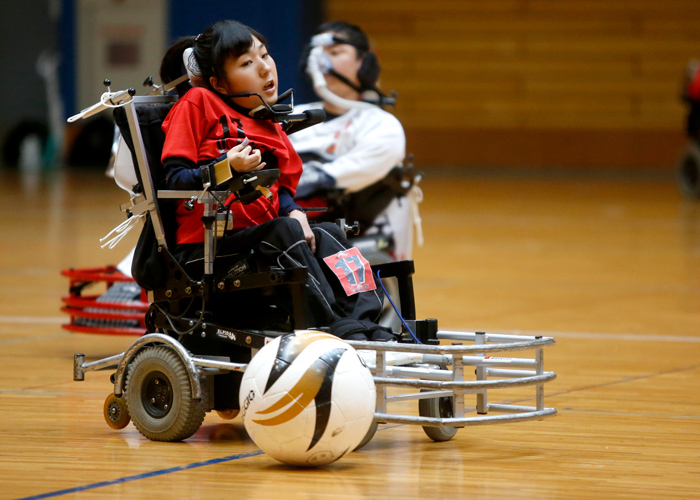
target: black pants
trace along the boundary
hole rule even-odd
[[[316,238],[316,252],[312,253],[304,238],[302,227],[297,220],[280,217],[259,225],[243,229],[222,238],[217,242],[215,269],[217,275],[227,271],[220,268],[219,263],[226,262],[232,264],[240,261],[241,257],[249,254],[251,249],[264,266],[288,268],[307,267],[309,276],[306,286],[307,298],[307,319],[309,327],[329,327],[340,320],[350,318],[361,321],[366,324],[378,322],[383,302],[383,293],[380,286],[375,290],[361,292],[347,296],[340,281],[324,261],[323,258],[351,248],[343,231],[334,223],[324,223],[311,225]],[[188,272],[203,265],[203,245],[180,245],[174,254]],[[291,300],[280,295],[280,304],[291,316]]]

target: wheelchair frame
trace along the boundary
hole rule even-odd
[[[347,342],[357,349],[375,357],[375,364],[368,363],[373,374],[377,393],[375,424],[358,448],[370,441],[378,423],[411,424],[423,426],[427,435],[436,442],[451,439],[458,427],[538,419],[556,415],[557,411],[544,405],[544,384],[557,376],[544,370],[543,348],[556,343],[553,338],[469,332],[438,331],[436,319],[417,320],[413,292],[413,261],[404,261],[378,265],[382,278],[397,279],[404,324],[400,342]],[[150,215],[158,244],[179,278],[170,277],[165,288],[147,292],[150,303],[254,288],[284,285],[292,289],[294,300],[294,329],[306,327],[303,302],[306,269],[277,269],[213,282],[215,223],[218,215],[214,209],[215,195],[220,198],[228,193],[156,190],[152,179],[135,105],[170,103],[176,99],[170,95],[134,97],[119,104],[125,108],[143,191],[120,208],[130,217]],[[87,363],[84,354],[74,354],[73,375],[75,381],[83,380],[87,371],[112,370],[113,393],[107,399],[104,410],[107,423],[114,428],[122,428],[128,424],[129,410],[124,401],[127,377],[132,363],[139,354],[155,347],[164,347],[176,355],[178,362],[185,370],[192,400],[200,402],[206,411],[214,409],[207,386],[207,378],[230,372],[243,372],[247,365],[204,355],[193,355],[176,339],[164,333],[149,333],[134,341],[123,353]],[[168,252],[163,223],[158,206],[158,199],[189,199],[204,204],[205,227],[204,278],[198,281],[191,280]],[[165,331],[218,338],[251,349],[252,354],[276,337],[286,332],[230,328],[183,316],[176,318],[160,318],[155,325]],[[534,406],[491,402],[495,390],[526,386],[534,388]],[[150,439],[171,441],[185,439],[198,429],[204,417],[200,419],[183,432],[163,435],[147,434],[137,425],[138,430]],[[394,403],[419,400],[419,417],[390,410]],[[529,351],[535,353],[526,358],[506,358],[490,354]],[[465,404],[466,395],[475,395],[474,407]],[[476,378],[469,380],[472,367]],[[457,341],[456,346],[443,344]],[[475,410],[476,416],[467,416]]]

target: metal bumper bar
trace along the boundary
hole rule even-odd
[[[438,345],[407,344],[388,342],[348,342],[361,351],[374,351],[374,358],[368,364],[373,373],[377,394],[377,409],[374,420],[383,423],[412,424],[434,427],[459,427],[541,419],[558,414],[554,408],[546,408],[544,404],[544,384],[556,378],[555,372],[544,370],[543,348],[556,342],[551,337],[494,334],[479,332],[437,331],[437,339],[443,343]],[[451,398],[451,415],[446,417],[402,415],[388,410],[391,404],[405,401],[444,397]],[[489,394],[497,389],[532,387],[534,394],[524,398],[534,400],[534,406],[519,405],[506,402],[489,403]],[[521,352],[531,351],[530,357],[507,357],[503,353]],[[473,405],[467,405],[464,400],[467,395],[476,397]],[[418,389],[422,392],[406,393],[404,389]],[[475,412],[473,416],[466,415]]]

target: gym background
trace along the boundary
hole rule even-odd
[[[197,34],[216,19],[235,18],[266,34],[279,69],[280,88],[295,87],[300,102],[314,97],[298,68],[300,51],[314,27],[324,20],[341,19],[360,24],[370,35],[382,65],[381,88],[398,92],[398,105],[393,111],[407,129],[408,147],[420,168],[474,171],[642,173],[672,175],[685,143],[685,105],[680,99],[685,68],[689,61],[700,56],[700,3],[696,0],[437,0],[352,0],[287,0],[283,2],[247,2],[243,10],[238,2],[216,0],[26,0],[0,2],[0,54],[3,77],[0,81],[0,139],[3,168],[11,168],[30,153],[21,150],[22,137],[38,136],[43,169],[63,164],[105,166],[111,142],[111,124],[94,120],[66,126],[65,118],[96,102],[103,91],[102,80],[110,78],[113,90],[134,86],[138,93],[146,93],[140,85],[149,74],[156,78],[160,61],[166,47],[179,36]]]

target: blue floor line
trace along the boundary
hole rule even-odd
[[[85,491],[112,485],[124,483],[167,474],[206,466],[218,464],[234,460],[246,458],[263,454],[260,450],[254,452],[239,454],[181,466],[130,476],[109,481],[104,481],[62,490],[21,498],[16,500],[37,500],[55,497],[67,494]]]
[[[55,497],[72,493],[80,492],[117,484],[125,483],[138,480],[201,467],[218,464],[230,461],[256,456],[264,453],[260,450],[254,452],[239,454],[176,467],[129,476],[108,481],[104,481],[62,490],[35,495],[16,499],[17,500],[38,500]],[[386,426],[377,430],[380,431],[402,426],[405,424],[399,424],[391,426]]]

